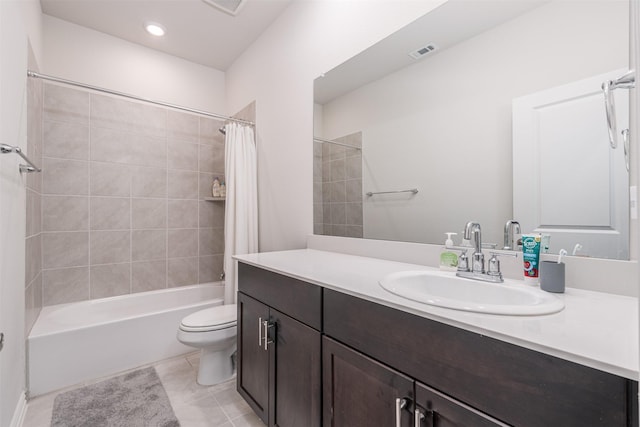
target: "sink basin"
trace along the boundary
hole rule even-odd
[[[564,303],[561,299],[538,288],[514,281],[505,281],[505,283],[491,283],[457,277],[452,273],[448,273],[436,271],[406,271],[390,274],[379,281],[382,288],[396,295],[413,301],[446,308],[458,310],[482,313],[506,315],[541,315],[559,312],[564,308]]]

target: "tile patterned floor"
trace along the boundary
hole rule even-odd
[[[163,361],[150,365],[155,367],[169,398],[175,414],[182,427],[264,427],[264,425],[240,396],[235,389],[235,378],[224,383],[208,387],[201,386],[196,383],[196,378],[200,353],[192,353],[186,356]],[[56,394],[106,379],[106,377],[81,384],[32,399],[28,402],[26,415],[22,427],[46,427],[50,426],[53,404]]]

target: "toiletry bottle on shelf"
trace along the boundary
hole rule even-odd
[[[458,257],[456,253],[446,248],[450,248],[453,246],[453,242],[451,238],[452,235],[456,235],[458,233],[446,232],[447,238],[445,242],[445,248],[440,256],[440,269],[447,271],[456,271],[458,266]]]
[[[222,181],[220,187],[220,197],[226,197],[226,186],[224,181]]]
[[[216,177],[213,182],[212,189],[212,195],[214,198],[221,197],[220,192],[220,182],[218,178]]]

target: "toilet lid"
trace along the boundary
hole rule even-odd
[[[237,310],[237,305],[233,304],[217,306],[195,312],[185,317],[181,323],[180,328],[185,331],[210,331],[228,328],[236,326]]]

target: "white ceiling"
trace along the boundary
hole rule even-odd
[[[43,13],[129,41],[223,71],[227,69],[233,62],[284,10],[294,0],[247,0],[235,18],[200,0],[41,0]],[[158,22],[166,28],[166,35],[160,38],[149,35],[143,28],[144,23],[149,21]]]

